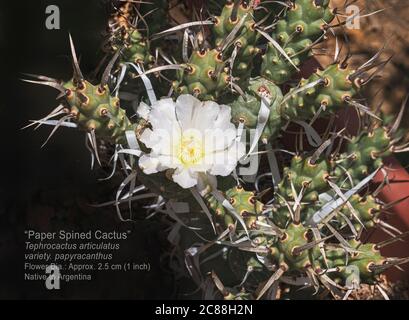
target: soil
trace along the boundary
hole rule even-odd
[[[383,275],[379,284],[391,300],[409,300],[409,282],[405,281],[400,281],[392,283],[387,280]],[[362,285],[361,289],[350,295],[349,300],[383,300],[385,299],[381,293],[376,287],[367,285]]]
[[[383,101],[382,110],[390,114],[397,114],[405,97],[408,93],[409,85],[409,28],[407,27],[409,22],[409,2],[406,0],[358,0],[348,2],[358,6],[362,17],[359,22],[359,29],[350,29],[345,27],[339,30],[337,35],[341,47],[343,42],[344,48],[343,54],[346,54],[348,46],[352,56],[349,61],[352,66],[357,67],[366,62],[384,47],[384,50],[380,57],[380,60],[386,60],[392,58],[382,71],[382,77],[373,80],[368,87],[368,94],[364,95],[369,98],[369,102],[375,108]],[[332,7],[343,8],[346,1],[344,0],[332,0]],[[332,39],[326,45],[333,57],[334,40]],[[331,61],[332,57],[322,57],[318,60],[325,64]],[[403,123],[407,129],[409,126],[409,117],[404,117]],[[344,34],[348,35],[348,44],[344,40]],[[339,12],[342,16],[346,11],[341,8]]]

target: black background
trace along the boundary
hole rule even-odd
[[[173,288],[168,276],[162,271],[159,263],[161,230],[158,224],[141,220],[132,224],[119,223],[114,209],[100,210],[90,209],[87,203],[111,200],[118,182],[98,182],[101,172],[90,170],[90,155],[84,145],[84,134],[64,127],[57,132],[44,149],[39,148],[51,131],[52,127],[43,127],[36,131],[31,129],[19,130],[31,119],[41,119],[58,105],[55,99],[58,93],[52,88],[24,83],[18,79],[23,77],[22,72],[41,74],[68,81],[72,74],[68,36],[68,31],[72,34],[81,62],[81,69],[86,76],[94,70],[102,55],[100,49],[108,16],[108,6],[101,0],[73,1],[36,1],[1,1],[0,8],[1,89],[0,110],[1,149],[0,222],[0,299],[64,298],[95,299],[101,298],[154,299],[171,297]],[[131,236],[119,253],[121,259],[132,259],[137,262],[150,262],[152,270],[148,273],[138,273],[131,276],[124,274],[100,274],[90,283],[68,284],[56,293],[45,290],[43,283],[23,281],[23,265],[24,231],[27,227],[42,231],[53,231],[57,228],[80,231],[92,229],[115,230],[132,230]],[[46,15],[45,10],[48,5],[58,5],[61,16],[61,30],[48,30],[45,26]]]

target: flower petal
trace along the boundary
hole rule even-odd
[[[219,113],[220,109],[219,105],[212,101],[206,101],[197,106],[195,105],[193,116],[193,120],[192,123],[194,128],[200,130],[204,132],[206,129],[213,128],[216,119]]]
[[[229,106],[225,105],[220,105],[219,108],[219,112],[215,121],[213,125],[213,128],[228,129],[235,127],[233,123],[231,121],[231,109]]]
[[[225,150],[231,146],[237,136],[237,131],[233,124],[233,128],[231,128],[224,130],[218,128],[214,129],[210,129],[206,130],[204,135],[205,137],[204,146],[206,155],[207,153],[217,152]]]
[[[238,160],[245,155],[245,145],[240,142],[235,142],[231,147],[224,151],[216,152],[207,156],[205,160],[207,162],[212,162],[212,167],[209,171],[210,174],[215,175],[226,176],[230,174],[237,166]]]
[[[159,172],[158,168],[159,164],[159,159],[148,155],[142,155],[139,159],[139,166],[144,173],[147,174],[151,174]]]
[[[147,103],[141,102],[137,109],[137,115],[141,118],[148,120],[149,116],[149,114],[151,111],[151,107],[146,104]]]
[[[201,104],[202,104],[200,100],[191,95],[185,94],[179,96],[176,101],[176,114],[177,118],[182,130],[187,130],[193,128],[193,121],[192,123],[194,111],[196,108],[200,108]]]
[[[173,181],[180,185],[182,188],[186,189],[190,188],[194,186],[198,183],[198,174],[196,173],[192,173],[189,169],[183,168],[178,168],[175,172],[172,177]]]
[[[190,188],[199,184],[204,188],[204,180],[198,182],[199,177],[206,177],[207,180],[212,178],[216,179],[214,175],[227,176],[236,168],[238,160],[245,154],[245,144],[236,141],[237,130],[231,120],[231,110],[229,106],[218,104],[212,101],[202,102],[190,95],[181,95],[175,103],[172,99],[162,99],[153,104],[148,119],[153,129],[145,129],[139,140],[152,150],[149,155],[145,155],[140,158],[140,165],[145,174],[153,173],[171,168],[176,170],[171,178],[183,188]],[[147,107],[141,104],[142,109],[140,113],[145,116],[143,110]],[[195,158],[189,159],[191,152]],[[197,133],[193,134],[196,129]]]
[[[160,155],[164,155],[171,156],[173,151],[172,147],[174,143],[176,143],[177,139],[180,139],[180,132],[176,127],[174,132],[163,129],[157,129],[152,131],[151,129],[147,128],[142,133],[139,140],[145,144],[148,148],[152,149],[151,153],[154,153]]]
[[[161,171],[171,168],[174,169],[181,165],[180,160],[177,158],[172,156],[166,155],[158,155],[159,164],[158,166],[158,170]]]
[[[161,129],[168,130],[171,132],[173,131],[173,127],[178,124],[177,123],[175,108],[175,102],[170,98],[166,98],[157,101],[156,103],[152,105],[152,109],[149,115],[149,122],[151,123],[153,130],[161,128]]]

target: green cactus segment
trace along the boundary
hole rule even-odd
[[[64,84],[64,88],[66,88],[66,99],[70,108],[70,113],[74,118],[80,129],[90,132],[94,130],[97,137],[102,138],[114,143],[121,144],[126,143],[125,132],[134,129],[126,114],[125,110],[121,108],[119,98],[111,96],[108,87],[95,86],[87,81],[82,81],[75,86],[72,80]]]
[[[344,249],[329,245],[325,247],[326,262],[317,246],[311,249],[299,249],[310,242],[309,237],[309,229],[301,224],[290,223],[284,231],[283,237],[269,245],[270,252],[268,257],[277,265],[284,267],[287,275],[304,270],[313,266],[318,275],[324,270],[330,269],[335,271],[327,273],[333,280],[343,286],[345,285],[352,272],[356,273],[362,283],[372,284],[377,281],[377,277],[380,273],[376,267],[382,266],[386,260],[380,253],[372,243],[362,244],[362,242],[355,240],[350,240],[349,244],[356,252],[347,253]]]
[[[349,202],[354,209],[353,213],[346,204],[341,210],[341,214],[342,212],[349,220],[353,222],[354,227],[357,232],[361,231],[362,226],[368,229],[374,227],[376,222],[377,216],[381,209],[381,205],[377,204],[375,198],[368,196],[363,198],[358,195],[353,195],[349,200]],[[337,218],[341,222],[345,223],[341,215]]]
[[[232,73],[234,77],[239,77],[242,83],[250,77],[252,69],[252,62],[254,58],[260,51],[256,46],[259,35],[255,28],[256,23],[253,18],[255,10],[244,2],[237,6],[237,10],[234,12],[234,3],[230,2],[224,6],[221,15],[215,18],[214,31],[216,47],[221,48],[225,40],[238,24],[242,22],[242,26],[235,36],[234,41],[226,53],[231,54],[233,50],[232,47],[237,47],[238,51],[234,63]]]
[[[312,119],[320,109],[320,115],[324,116],[329,113],[335,113],[343,107],[348,106],[347,101],[356,95],[359,89],[355,84],[350,81],[349,76],[354,72],[347,68],[342,68],[338,65],[334,64],[327,67],[324,71],[319,70],[307,79],[301,79],[300,83],[298,88],[291,89],[285,102],[281,110],[283,117],[290,119]],[[322,79],[321,83],[316,82]],[[311,87],[308,87],[311,83]]]
[[[276,201],[276,206],[272,208],[271,219],[276,225],[284,229],[291,220],[291,216],[285,201],[293,203],[302,191],[303,195],[301,201],[309,204],[308,206],[302,205],[301,212],[301,221],[309,221],[313,214],[320,209],[319,195],[322,193],[335,193],[331,189],[327,181],[330,176],[333,181],[338,181],[339,187],[343,189],[350,188],[350,183],[345,174],[345,166],[350,174],[351,179],[357,184],[367,175],[361,170],[364,169],[369,171],[367,166],[360,163],[355,164],[354,160],[342,155],[349,164],[345,163],[344,170],[336,166],[335,161],[319,160],[312,164],[311,157],[294,156],[289,167],[285,167],[283,173],[283,180],[279,183],[277,192],[279,196]],[[344,216],[338,216],[339,226],[341,228],[345,227],[347,223],[345,217],[352,222],[356,231],[359,232],[363,227],[370,228],[374,226],[381,207],[371,195],[363,198],[358,195],[353,195],[349,200],[349,205],[345,205],[341,208],[341,212]],[[367,150],[357,144],[349,143],[349,148],[354,145],[359,150],[366,154]],[[355,211],[350,210],[351,205]],[[372,160],[364,163],[372,163]],[[372,172],[376,168],[371,168]]]
[[[285,229],[287,226],[292,220],[292,218],[289,210],[285,203],[285,202],[280,199],[279,199],[277,200],[276,201],[276,205],[273,207],[271,212],[269,216],[270,220],[277,226],[280,228]]]
[[[316,0],[298,0],[288,9],[284,19],[279,20],[273,33],[272,38],[276,40],[297,67],[301,65],[311,54],[311,46],[320,39],[324,33],[324,27],[333,20],[334,15],[329,7],[329,0],[318,1]],[[263,60],[261,70],[261,74],[276,83],[281,84],[289,80],[296,70],[292,64],[269,42],[266,52],[263,56]]]
[[[247,91],[245,92],[245,96],[239,96],[235,101],[230,104],[232,112],[232,120],[237,126],[241,121],[247,129],[255,129],[258,122],[258,118],[261,102],[260,96],[266,97],[271,102],[270,107],[270,112],[268,121],[261,136],[261,140],[269,140],[277,137],[281,129],[281,124],[282,120],[278,110],[283,97],[280,88],[271,82],[263,78],[257,78],[251,80]]]
[[[248,229],[257,229],[256,223],[263,210],[263,204],[256,199],[255,193],[246,191],[241,187],[237,186],[226,191],[226,198],[228,199],[235,210],[243,219]],[[210,209],[219,221],[223,223],[225,227],[235,228],[234,227],[236,220],[229,211],[222,206],[213,196],[209,194],[205,198]]]
[[[360,277],[362,282],[366,283],[373,284],[377,282],[377,275],[380,274],[372,267],[381,266],[385,262],[385,258],[381,255],[379,251],[374,244],[370,243],[365,244],[355,241],[351,241],[355,243],[354,248],[356,248],[359,252],[352,256],[347,264],[350,266],[354,266],[358,267]],[[345,272],[345,268],[341,268],[341,272],[343,272],[344,277],[348,277],[351,272]]]
[[[282,3],[273,2],[269,2],[259,1],[259,2],[254,11],[255,20],[258,21],[264,20],[264,25],[271,25],[275,23],[277,18],[280,14],[280,12],[282,12],[283,7]],[[264,9],[260,9],[260,7],[265,8],[265,11]],[[267,15],[266,13],[268,13],[268,17]]]
[[[339,214],[336,214],[332,220],[332,225],[338,230],[348,230],[352,227],[358,235],[364,228],[369,229],[376,226],[382,207],[380,204],[378,204],[375,198],[369,195],[362,197],[359,195],[355,194],[348,199],[348,203],[339,208]],[[303,207],[302,214],[301,212],[302,221],[308,221],[312,218],[313,214],[320,210],[323,204],[318,203],[307,207]],[[287,224],[290,219],[288,214],[287,220],[284,220]],[[281,219],[285,219],[282,216]]]
[[[347,146],[347,152],[341,155],[340,159],[343,160],[340,164],[346,168],[354,183],[355,184],[359,183],[363,178],[377,169],[382,165],[383,158],[393,154],[390,149],[391,143],[391,138],[386,130],[382,127],[379,127],[368,133],[363,133],[353,139]],[[336,172],[339,176],[346,175],[339,167]]]
[[[123,1],[115,10],[115,11],[111,16],[108,29],[109,30],[108,49],[111,52],[116,52],[121,49],[121,55],[119,61],[121,63],[127,63],[127,62],[139,64],[147,63],[153,61],[153,57],[149,53],[149,43],[139,30],[132,24],[138,15],[138,10],[134,2]]]
[[[222,54],[220,51],[214,49],[210,50],[193,51],[190,62],[186,64],[186,68],[178,72],[178,80],[173,82],[173,89],[179,94],[191,94],[202,100],[215,100],[229,84],[229,75],[224,71],[225,67]]]
[[[280,88],[270,81],[262,77],[260,77],[250,80],[249,86],[244,95],[239,97],[229,105],[232,107],[232,118],[234,123],[244,122],[246,128],[253,129],[257,126],[258,113],[260,108],[260,95],[267,94],[271,102],[269,120],[263,132],[262,139],[269,139],[277,136],[282,126],[283,120],[297,120],[312,119],[319,111],[321,116],[338,111],[339,109],[348,105],[347,101],[357,94],[358,87],[349,80],[349,76],[354,72],[345,68],[341,68],[337,65],[331,65],[322,71],[318,71],[308,79],[302,79],[298,88],[291,89],[289,93],[283,98]]]
[[[293,185],[297,195],[304,189],[303,201],[310,201],[312,202],[317,201],[320,193],[328,190],[327,178],[329,177],[331,168],[327,160],[319,160],[312,164],[311,157],[305,158],[298,156],[294,156],[289,167],[284,168],[284,173],[283,178],[278,187],[279,193],[286,198],[295,201],[291,184]]]
[[[330,175],[332,166],[331,163],[325,160],[319,160],[312,164],[311,157],[294,156],[291,161],[290,166],[284,168],[282,181],[278,184],[276,201],[271,213],[270,218],[277,226],[284,229],[293,220],[288,207],[289,203],[294,203],[302,192],[301,202],[309,205],[301,205],[300,216],[300,221],[303,223],[310,220],[313,214],[320,210],[319,196],[321,193],[329,191],[329,186],[327,180]]]
[[[350,277],[354,275],[358,278],[361,283],[372,284],[377,283],[380,272],[376,270],[376,266],[382,266],[386,260],[380,253],[374,244],[370,243],[364,244],[356,240],[350,240],[349,242],[350,246],[358,251],[348,254],[341,248],[326,248],[326,256],[328,265],[328,269],[335,269],[335,271],[328,274],[334,281],[342,286],[349,284],[347,282],[352,280]],[[317,272],[319,273],[327,268],[321,255],[314,260],[314,265]]]
[[[120,58],[120,63],[147,64],[154,62],[154,58],[149,52],[149,43],[137,29],[132,28],[125,34],[122,44],[117,44],[113,45],[113,50],[116,51],[123,47]]]
[[[300,224],[291,223],[285,230],[283,235],[280,240],[279,239],[275,245],[270,247],[270,251],[271,259],[278,265],[284,267],[290,273],[293,271],[299,271],[309,267],[311,264],[308,249],[297,253],[297,248],[301,247],[309,242],[308,239],[308,233],[309,229],[305,227]]]

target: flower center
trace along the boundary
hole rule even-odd
[[[202,159],[204,155],[204,151],[202,138],[200,133],[193,130],[188,130],[183,132],[177,152],[179,160],[186,166],[191,166],[197,164]]]

